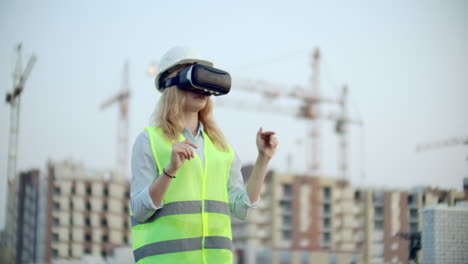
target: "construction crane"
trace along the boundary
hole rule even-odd
[[[22,67],[22,45],[21,43],[16,46],[17,59],[13,75],[13,87],[12,91],[6,94],[6,101],[10,106],[10,121],[9,144],[7,170],[7,179],[8,193],[6,209],[7,211],[5,215],[6,216],[7,248],[14,249],[16,246],[16,218],[17,214],[16,205],[16,194],[17,182],[16,171],[18,147],[19,124],[20,112],[20,97],[24,89],[26,81],[36,61],[36,57],[34,54],[30,57],[24,71]],[[11,255],[7,257],[13,260],[15,259],[15,251],[11,249]]]
[[[340,136],[340,177],[347,180],[348,168],[347,164],[348,154],[347,124],[363,125],[362,121],[349,118],[348,110],[348,87],[344,85],[340,98],[331,98],[323,97],[320,92],[320,52],[318,48],[312,53],[312,72],[310,80],[310,88],[306,89],[300,86],[293,86],[287,87],[277,85],[263,81],[238,80],[235,89],[258,93],[270,100],[281,98],[289,98],[301,100],[301,104],[298,109],[284,108],[278,105],[269,104],[257,105],[253,105],[245,101],[234,101],[226,99],[218,99],[217,102],[220,106],[227,106],[234,107],[238,109],[246,109],[266,112],[279,113],[291,115],[304,119],[309,120],[308,126],[308,138],[310,138],[309,154],[309,158],[307,167],[311,175],[320,175],[321,164],[320,141],[320,134],[321,122],[325,120],[330,120],[335,122],[335,132]],[[341,109],[340,113],[323,113],[320,108],[320,105],[325,103],[339,105]]]
[[[416,152],[423,152],[438,149],[450,147],[463,145],[468,146],[468,137],[453,137],[448,139],[430,142],[429,143],[419,144],[415,147]],[[468,158],[467,156],[467,160],[468,162]]]
[[[17,153],[18,143],[19,125],[20,103],[20,96],[23,92],[25,83],[36,61],[36,56],[33,54],[29,59],[25,69],[22,69],[22,45],[21,43],[16,46],[17,58],[15,68],[13,75],[13,90],[6,94],[6,101],[10,106],[10,117],[9,150],[7,170],[8,180],[14,179],[16,175],[16,169]]]
[[[464,137],[454,137],[452,138],[444,140],[436,141],[435,141],[428,143],[420,144],[416,146],[416,150],[417,152],[421,152],[436,149],[454,146],[464,145],[468,145],[468,137],[462,138]]]
[[[129,127],[128,108],[130,95],[129,74],[129,65],[126,60],[122,74],[121,88],[119,92],[105,101],[101,104],[100,109],[103,110],[107,108],[115,103],[119,103],[119,118],[117,132],[117,165],[116,163],[117,173],[118,177],[123,177],[128,174],[128,139]]]

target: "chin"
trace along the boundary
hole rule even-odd
[[[206,107],[206,103],[202,103],[204,104],[194,104],[188,107],[188,109],[192,112],[198,112],[202,110]]]
[[[206,104],[204,104],[200,106],[197,111],[199,112],[199,111],[203,110],[206,106]]]

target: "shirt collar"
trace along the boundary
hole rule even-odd
[[[199,122],[197,131],[195,137],[195,138],[201,136],[203,136],[204,127],[202,123],[200,122]],[[183,134],[189,133],[187,134],[192,135],[190,131],[188,130],[190,129],[184,128],[183,130]]]

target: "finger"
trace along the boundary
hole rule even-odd
[[[275,143],[276,139],[277,138],[273,135],[275,134],[271,134],[269,135],[265,138],[265,142],[266,141],[268,147],[273,147]]]
[[[188,157],[186,150],[183,145],[180,145],[176,147],[173,151],[182,159],[187,159]]]
[[[270,140],[271,146],[276,147],[278,145],[278,141],[276,137],[274,136],[272,136]]]
[[[269,144],[271,141],[271,136],[265,136],[267,137],[262,137],[262,140],[267,144]]]
[[[191,160],[189,159],[193,158],[193,154],[191,148],[188,146],[187,145],[184,149],[185,152],[187,156],[187,159]]]
[[[177,154],[177,155],[179,158],[181,162],[186,159],[185,154],[186,153],[180,152],[178,153]]]
[[[272,131],[265,131],[267,132],[263,132],[262,135],[263,136],[269,136],[277,134],[276,133]]]
[[[194,152],[192,148],[190,146],[186,145],[186,149],[188,153],[190,158],[194,158]]]
[[[187,143],[191,141],[185,140],[187,141],[180,142],[183,144],[179,144],[174,148],[174,152],[179,153],[183,153],[184,155],[184,159],[188,159],[189,160],[195,157],[195,155],[192,148],[191,149],[192,144]],[[193,144],[193,145],[196,149],[196,145]]]
[[[185,149],[183,145],[178,145],[173,151],[178,154],[184,153],[185,155]]]
[[[191,158],[194,158],[195,157],[194,152],[192,148],[189,148],[189,153]]]
[[[271,131],[263,133],[261,137],[265,142],[266,145],[268,146],[272,146],[271,139],[273,137],[274,137],[275,132],[269,132]]]
[[[187,139],[183,142],[186,144],[190,145],[191,147],[198,148],[197,145],[196,145],[189,140]]]
[[[257,137],[261,135],[263,131],[262,127],[261,126],[257,133]]]
[[[187,160],[190,160],[191,156],[189,151],[188,148],[183,148],[183,152]]]

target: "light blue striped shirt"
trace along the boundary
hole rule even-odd
[[[159,175],[153,154],[148,133],[145,129],[139,135],[135,141],[132,153],[131,169],[132,173],[131,188],[131,206],[133,215],[139,222],[143,222],[150,217],[159,209],[163,207],[163,202],[158,206],[154,205],[149,193],[149,187]],[[230,171],[230,175],[227,187],[230,211],[236,217],[240,219],[245,219],[248,209],[256,205],[258,201],[251,203],[246,191],[241,173],[241,161],[235,151]],[[199,147],[194,150],[204,164],[204,151],[203,125],[200,123],[196,136],[193,136],[191,132],[185,128],[182,133],[184,137],[188,139]]]

